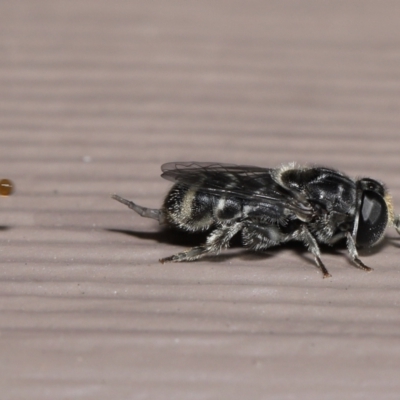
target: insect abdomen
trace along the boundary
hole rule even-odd
[[[193,231],[206,230],[216,223],[231,219],[242,215],[242,203],[237,199],[228,198],[216,196],[200,190],[195,186],[191,187],[184,185],[177,184],[171,190],[164,201],[163,210],[168,220],[172,225],[177,226],[183,229]]]

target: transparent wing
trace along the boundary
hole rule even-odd
[[[282,207],[304,216],[311,216],[313,210],[306,200],[299,199],[299,196],[287,190],[275,182],[272,175],[275,170],[266,168],[230,164],[195,162],[173,162],[162,165],[162,177],[170,181],[192,186],[196,186],[198,190],[220,196],[224,196],[229,195],[261,203],[275,204],[279,203]]]

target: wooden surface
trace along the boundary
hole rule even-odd
[[[20,0],[0,3],[0,177],[13,178],[17,189],[14,196],[0,199],[0,388],[2,400],[87,399],[284,399],[399,399],[400,387],[400,242],[395,230],[389,230],[385,242],[376,250],[362,254],[363,260],[376,270],[368,274],[351,267],[345,249],[324,250],[323,259],[334,277],[322,280],[309,254],[296,245],[270,251],[264,256],[246,254],[237,246],[218,258],[192,263],[161,265],[157,260],[193,244],[188,236],[164,232],[152,221],[139,217],[109,197],[114,192],[150,207],[158,207],[170,185],[159,177],[161,164],[170,161],[213,161],[271,166],[293,161],[330,165],[354,176],[369,176],[385,181],[400,209],[399,156],[400,98],[400,52],[399,3],[395,1],[190,1]]]

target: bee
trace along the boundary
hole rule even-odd
[[[383,239],[386,228],[393,225],[400,234],[400,216],[394,214],[391,197],[383,184],[370,178],[353,180],[341,172],[326,167],[302,166],[292,163],[276,168],[266,168],[228,164],[193,162],[175,162],[162,165],[162,177],[174,183],[160,209],[152,209],[140,206],[117,195],[111,197],[126,205],[140,215],[188,232],[209,231],[205,243],[174,255],[161,259],[161,263],[172,262],[193,261],[208,255],[215,254],[228,247],[233,236],[241,232],[243,246],[249,250],[260,251],[292,241],[301,241],[313,255],[317,266],[325,277],[331,276],[321,259],[320,244],[334,245],[341,241],[345,241],[351,259],[356,267],[365,271],[373,270],[359,259],[357,248],[374,246]]]

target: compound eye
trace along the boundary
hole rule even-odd
[[[388,223],[388,212],[386,203],[382,196],[375,192],[369,191],[364,191],[360,211],[358,228],[356,238],[357,246],[366,247],[370,247],[377,243],[382,238]]]

